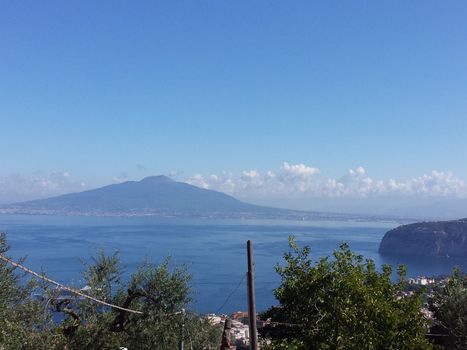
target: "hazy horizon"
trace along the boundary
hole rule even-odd
[[[403,202],[399,196],[381,196],[377,198],[362,197],[358,198],[347,197],[335,198],[318,197],[312,198],[272,198],[260,199],[252,197],[237,197],[231,194],[235,198],[247,203],[278,208],[295,210],[350,214],[390,216],[402,218],[439,219],[449,219],[464,218],[467,207],[467,201],[460,199],[417,197],[406,197]],[[0,203],[0,205],[18,203],[31,200],[46,199],[57,196],[52,196],[41,196],[13,202]],[[56,194],[58,196],[66,194],[78,193],[101,188],[97,187]],[[121,182],[104,185],[103,187],[110,185],[117,185],[129,181],[143,181],[145,178],[137,180],[126,180]],[[206,186],[200,187],[190,183],[190,181],[179,181],[190,184],[203,189],[210,189]],[[211,189],[223,193],[230,194],[217,189]],[[177,180],[169,176],[173,181]],[[162,175],[152,175],[152,177]]]

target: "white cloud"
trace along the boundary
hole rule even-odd
[[[260,171],[256,169],[246,170],[237,175],[229,172],[222,172],[214,174],[196,174],[185,181],[201,188],[215,190],[230,194],[242,199],[250,200],[265,199],[291,199],[336,198],[373,198],[381,196],[388,196],[404,198],[445,197],[453,197],[460,198],[467,197],[467,183],[456,177],[453,173],[434,170],[427,174],[407,179],[395,179],[388,176],[388,179],[379,179],[371,177],[364,167],[360,166],[350,169],[342,177],[333,177],[325,176],[319,168],[303,164],[291,164],[284,162],[277,170]],[[47,174],[23,175],[17,174],[4,177],[0,177],[0,203],[8,203],[47,197],[89,189],[88,183],[74,178],[69,172],[63,171]],[[122,173],[113,179],[113,183],[119,183],[128,179],[128,173]]]
[[[347,174],[339,178],[335,178],[323,176],[320,169],[303,164],[291,164],[284,162],[277,172],[271,170],[261,173],[256,170],[247,170],[236,176],[230,173],[213,174],[206,176],[198,174],[187,180],[188,183],[201,187],[222,191],[241,198],[363,198],[379,196],[457,197],[467,197],[467,186],[465,182],[448,172],[433,171],[429,174],[403,180],[388,179],[375,179],[367,175],[365,168],[361,166],[348,170]]]
[[[413,178],[407,181],[397,181],[391,178],[388,182],[388,189],[395,193],[410,195],[426,195],[446,197],[448,196],[457,197],[463,197],[467,195],[467,187],[464,181],[455,177],[451,172],[441,172],[434,170],[429,174],[425,174],[419,177]]]
[[[350,169],[349,171],[349,175],[352,176],[360,176],[364,175],[366,171],[365,170],[362,166],[360,166],[355,169]]]
[[[53,172],[49,174],[37,174],[28,176],[19,174],[15,174],[3,177],[0,178],[0,203],[5,203],[22,201],[53,196],[72,192],[81,191],[87,189],[87,184],[83,181],[75,180],[70,173],[65,171],[66,172]]]
[[[115,184],[117,184],[125,182],[129,180],[129,176],[128,172],[121,172],[118,176],[114,176],[112,179],[112,183]]]
[[[250,196],[261,196],[265,197],[272,196],[282,196],[297,193],[305,193],[312,190],[318,183],[315,178],[320,172],[319,169],[307,166],[302,164],[291,165],[285,161],[277,173],[270,170],[263,174],[254,169],[243,171],[241,175],[237,177],[230,173],[224,172],[220,174],[212,174],[208,176],[197,174],[186,181],[189,183],[204,188],[214,189],[241,197]]]
[[[249,179],[254,179],[259,177],[261,175],[255,170],[251,170],[247,171],[243,171],[243,177]]]
[[[303,164],[290,165],[286,162],[284,162],[282,168],[283,172],[294,176],[302,177],[306,177],[320,173],[320,170],[317,168],[310,167]]]
[[[187,182],[188,183],[195,186],[206,189],[209,189],[209,184],[201,174],[196,174],[190,178]],[[214,175],[213,176],[211,179],[212,180],[216,180],[214,179],[218,176]]]

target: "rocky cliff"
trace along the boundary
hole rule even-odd
[[[423,222],[405,225],[396,228],[387,232],[380,243],[379,252],[383,254],[392,255],[406,255],[417,256],[440,257],[463,257],[467,258],[467,219],[432,222]]]

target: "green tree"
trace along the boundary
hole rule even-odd
[[[382,272],[378,272],[372,260],[363,261],[362,257],[354,254],[346,243],[333,253],[334,259],[323,258],[314,264],[310,257],[310,247],[299,248],[292,238],[290,239],[291,252],[284,254],[285,266],[277,266],[276,270],[281,277],[281,285],[274,291],[279,305],[268,310],[263,316],[281,324],[272,324],[264,328],[261,332],[264,338],[271,341],[269,349],[303,350],[308,349],[344,349],[348,350],[379,349],[409,350],[418,349],[429,349],[433,347],[426,339],[427,321],[421,312],[422,301],[420,293],[412,296],[402,296],[405,283],[405,268],[401,266],[398,270],[400,282],[391,283],[392,268],[386,265],[382,267]]]
[[[176,349],[181,338],[183,326],[184,342],[196,349],[216,349],[219,342],[221,329],[210,325],[207,321],[192,313],[185,311],[191,301],[191,276],[183,266],[171,266],[168,258],[157,266],[146,260],[131,277],[128,283],[122,283],[121,268],[118,253],[107,257],[102,251],[82,275],[89,288],[89,294],[104,301],[137,311],[143,314],[135,314],[99,306],[87,299],[82,301],[72,310],[61,309],[69,316],[63,324],[69,349],[117,349],[122,346],[131,349]]]
[[[108,255],[100,252],[82,274],[88,287],[88,294],[103,301],[141,312],[141,314],[130,313],[98,304],[90,300],[73,296],[65,297],[61,291],[19,274],[17,270],[0,260],[0,350],[85,349],[117,349],[122,346],[131,349],[149,349],[168,350],[176,349],[181,338],[182,328],[187,349],[209,350],[218,348],[221,336],[222,329],[193,313],[184,311],[192,301],[191,276],[183,266],[171,266],[169,259],[165,259],[161,264],[155,265],[147,261],[125,282],[122,276],[122,269],[118,253]],[[4,235],[0,233],[0,253],[5,256],[8,250]],[[54,322],[52,316],[63,315],[61,323]],[[41,298],[33,297],[33,294],[43,295]]]
[[[30,279],[25,283],[21,283],[22,275],[17,272],[15,267],[10,266],[2,260],[0,260],[0,350],[31,349],[39,350],[48,348],[50,349],[63,344],[60,334],[57,334],[52,328],[52,322],[50,314],[44,307],[44,303],[39,299],[32,298],[34,291],[39,291],[40,285],[36,280]],[[0,233],[0,254],[6,257],[9,249],[4,233]]]
[[[429,309],[433,312],[434,322],[430,331],[436,343],[441,345],[447,349],[460,350],[467,349],[467,277],[461,274],[460,269],[455,269],[450,277],[444,286],[435,288],[433,296],[429,300]]]

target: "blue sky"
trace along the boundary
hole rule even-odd
[[[56,192],[105,184],[127,178],[137,179],[147,175],[177,173],[180,180],[228,173],[236,182],[245,171],[255,170],[261,174],[284,171],[284,163],[319,169],[322,184],[329,179],[340,179],[359,166],[375,181],[397,180],[405,183],[436,170],[460,181],[467,180],[467,165],[464,154],[467,147],[467,1],[219,1],[3,1],[0,6],[0,199],[10,197],[14,187],[39,177],[53,182],[58,173],[74,180],[54,183]]]

